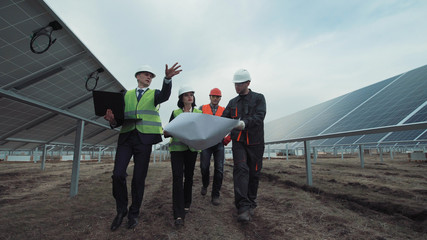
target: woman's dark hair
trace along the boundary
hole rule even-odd
[[[177,101],[177,106],[181,109],[184,107],[183,98],[184,93],[180,95],[179,98],[178,103]],[[196,105],[196,101],[195,96],[193,96],[193,100],[192,107],[194,108]]]

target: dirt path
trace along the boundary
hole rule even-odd
[[[82,162],[80,169],[79,194],[73,198],[69,198],[69,192],[71,173],[71,162],[47,163],[45,171],[40,171],[40,164],[0,162],[0,233],[0,239],[238,239],[424,239],[427,234],[427,164],[410,162],[403,159],[380,163],[377,158],[367,158],[364,169],[360,168],[357,158],[349,159],[319,159],[313,166],[313,187],[306,186],[304,160],[298,159],[265,161],[259,190],[258,207],[252,222],[242,225],[236,221],[236,212],[233,202],[232,165],[228,160],[225,167],[223,187],[221,191],[221,206],[213,206],[210,202],[210,187],[206,196],[200,196],[201,179],[199,164],[196,165],[193,192],[193,202],[183,229],[176,230],[173,225],[171,192],[172,184],[170,162],[151,163],[146,182],[146,188],[139,224],[134,231],[125,228],[126,221],[117,231],[111,232],[109,227],[115,215],[115,204],[111,192],[111,177],[112,163]],[[128,186],[130,182],[133,164],[129,168]]]

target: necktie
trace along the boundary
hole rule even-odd
[[[137,99],[139,103],[140,98],[141,99],[143,91],[143,89],[138,89],[139,95],[138,93]]]

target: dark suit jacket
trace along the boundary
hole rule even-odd
[[[172,82],[168,84],[166,84],[163,79],[163,84],[161,90],[156,89],[155,91],[155,95],[154,104],[157,105],[164,102],[168,100],[171,94]],[[146,144],[155,144],[161,142],[162,140],[161,134],[145,134],[141,133],[138,131],[136,131],[140,139],[141,143]],[[119,145],[125,143],[125,142],[128,137],[133,131],[125,133],[120,133],[119,136],[118,143]],[[118,127],[122,125],[124,121],[134,121],[132,120],[116,119],[117,125],[114,127]]]

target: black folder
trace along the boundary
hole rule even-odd
[[[96,116],[103,116],[107,113],[106,112],[107,109],[111,109],[116,119],[124,119],[124,97],[123,93],[118,92],[96,91],[92,91],[95,111]]]

